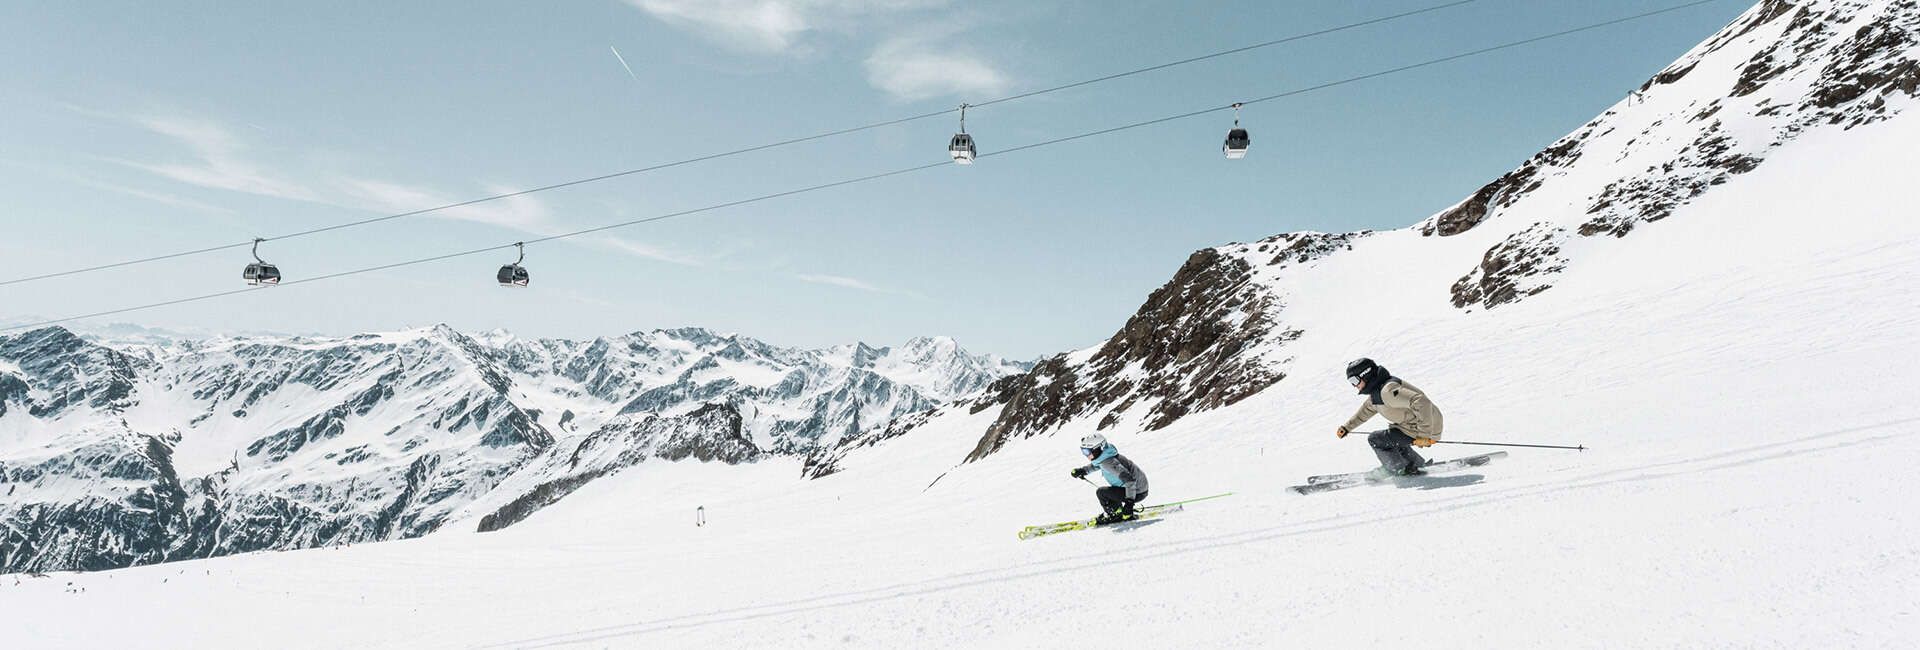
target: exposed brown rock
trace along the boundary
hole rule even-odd
[[[1130,410],[1143,406],[1146,430],[1163,429],[1189,414],[1235,403],[1281,380],[1285,376],[1245,352],[1258,343],[1290,342],[1302,335],[1299,330],[1278,331],[1267,315],[1275,308],[1271,294],[1251,282],[1253,269],[1240,257],[1214,248],[1195,252],[1169,282],[1152,293],[1131,319],[1084,363],[1074,365],[1065,354],[1045,360],[1028,373],[1005,378],[991,386],[986,397],[967,406],[975,411],[998,405],[1004,407],[995,422],[987,428],[967,460],[981,459],[999,450],[1010,441],[1045,433],[1077,418],[1100,414],[1098,428],[1116,427]],[[1295,233],[1262,240],[1239,250],[1272,254],[1268,265],[1302,264],[1347,247],[1362,234]]]
[[[1543,178],[1543,170],[1568,166],[1580,158],[1582,145],[1591,135],[1598,122],[1589,122],[1579,133],[1562,139],[1536,154],[1518,168],[1507,173],[1481,188],[1466,200],[1429,220],[1421,227],[1423,236],[1450,236],[1466,232],[1482,223],[1498,209],[1510,206],[1539,187]]]
[[[1478,266],[1452,285],[1453,305],[1459,309],[1475,305],[1490,308],[1546,291],[1551,285],[1539,283],[1523,287],[1521,283],[1523,279],[1550,274],[1563,270],[1565,261],[1561,254],[1560,242],[1565,236],[1564,230],[1542,222],[1512,236],[1489,249]]]
[[[1841,47],[1841,53],[1823,69],[1820,80],[1809,96],[1811,106],[1832,109],[1872,93],[1882,97],[1895,92],[1910,96],[1920,90],[1920,63],[1911,58],[1893,55],[1912,47],[1914,40],[1915,20],[1894,15],[1884,15],[1858,29]],[[1851,126],[1884,119],[1884,104],[1870,106],[1859,116],[1835,116],[1831,123],[1847,123]]]

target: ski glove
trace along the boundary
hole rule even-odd
[[[1090,469],[1089,467],[1082,466],[1071,471],[1071,476],[1075,479],[1082,479],[1089,473]]]
[[[1431,438],[1416,438],[1411,442],[1414,446],[1423,448],[1430,447],[1437,441]]]

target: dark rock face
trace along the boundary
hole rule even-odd
[[[165,445],[153,439],[141,439],[139,448],[129,448],[122,440],[77,450],[76,455],[94,462],[94,480],[121,485],[116,498],[89,497],[73,503],[28,503],[0,520],[0,572],[52,570],[62,567],[92,570],[163,561],[177,548],[173,534],[187,524],[185,509],[188,495],[171,469]],[[12,486],[26,485],[49,473],[65,470],[56,458],[30,466],[0,464],[0,483]]]
[[[558,477],[543,482],[481,519],[478,530],[482,532],[500,530],[519,522],[591,482],[652,458],[674,461],[690,459],[735,464],[757,461],[766,456],[745,433],[742,415],[730,405],[713,404],[680,417],[619,418],[583,440],[570,451],[550,456],[541,475]]]
[[[55,416],[74,408],[88,408],[116,412],[131,406],[137,373],[153,366],[150,361],[89,343],[63,328],[48,327],[0,339],[0,359],[17,364],[24,376],[4,375],[8,378],[0,390],[15,397],[15,403],[25,405],[32,416],[39,417]],[[42,387],[48,395],[41,399],[27,399],[27,384]]]
[[[936,417],[953,409],[967,409],[977,413],[979,409],[987,407],[990,401],[1000,399],[1001,392],[996,391],[977,398],[956,401],[951,404],[893,420],[885,426],[868,429],[858,434],[844,438],[837,446],[818,448],[805,457],[802,472],[803,477],[809,479],[821,478],[841,471],[840,463],[851,451],[872,447],[899,437],[927,423]]]
[[[1858,28],[1841,44],[1838,55],[1822,69],[1820,78],[1808,101],[1813,108],[1832,109],[1867,98],[1860,108],[1851,114],[1835,113],[1829,119],[1831,124],[1845,124],[1848,128],[1888,118],[1886,98],[1897,94],[1911,97],[1920,91],[1920,63],[1910,54],[1920,28],[1920,13],[1913,2],[1902,2],[1907,12],[1880,15]]]
[[[1543,170],[1569,167],[1580,159],[1581,146],[1598,123],[1590,123],[1578,134],[1564,138],[1534,156],[1520,167],[1503,175],[1480,189],[1465,201],[1427,221],[1421,228],[1423,236],[1452,236],[1469,231],[1484,221],[1499,209],[1509,207],[1520,198],[1538,189],[1543,181]]]
[[[1452,305],[1463,308],[1476,304],[1490,308],[1542,292],[1551,287],[1546,284],[1524,285],[1528,280],[1558,272],[1564,268],[1565,260],[1561,255],[1560,243],[1567,236],[1564,230],[1545,223],[1540,223],[1510,237],[1488,251],[1479,266],[1452,286]]]
[[[1716,121],[1698,140],[1667,165],[1667,169],[1681,173],[1666,173],[1623,179],[1610,184],[1596,196],[1587,214],[1597,215],[1578,229],[1582,236],[1606,234],[1622,238],[1638,225],[1665,219],[1680,207],[1703,194],[1711,187],[1725,183],[1733,176],[1750,172],[1762,163],[1760,156],[1734,152],[1736,141],[1722,132],[1721,123]]]
[[[628,387],[627,393],[614,395],[623,402],[619,414],[628,415],[683,411],[691,405],[726,403],[740,409],[756,433],[771,438],[768,452],[803,455],[856,432],[978,390],[1002,376],[1025,369],[1028,365],[969,355],[949,339],[918,338],[903,346],[877,348],[861,344],[821,351],[783,349],[740,337],[725,337],[682,329],[651,333],[693,337],[672,349],[698,348],[704,352],[683,357],[687,364],[656,381]],[[730,377],[723,370],[729,366],[757,368],[781,377],[772,385],[746,384]],[[936,371],[921,385],[913,385],[888,377],[882,365],[894,368],[908,366]],[[632,358],[612,354],[605,363],[632,377],[668,369],[654,366],[631,370]],[[754,405],[777,405],[779,411],[805,413],[804,417],[756,418]],[[632,346],[646,346],[646,338],[637,338]]]
[[[1361,231],[1352,233],[1333,234],[1312,232],[1292,233],[1273,236],[1248,246],[1253,251],[1263,255],[1274,255],[1265,264],[1271,267],[1282,267],[1305,264],[1343,250],[1351,250],[1352,242],[1369,235],[1373,231]]]
[[[1069,422],[1097,416],[1096,429],[1107,430],[1133,419],[1145,431],[1160,430],[1191,414],[1234,404],[1284,379],[1275,356],[1304,332],[1283,327],[1274,319],[1283,307],[1277,296],[1255,278],[1256,272],[1281,272],[1347,250],[1370,233],[1289,233],[1254,242],[1193,252],[1172,279],[1152,293],[1123,327],[1098,348],[1043,359],[1028,372],[1000,378],[979,395],[896,420],[808,454],[802,474],[813,479],[838,473],[849,453],[902,437],[939,417],[1000,409],[963,462],[984,459],[1014,441],[1045,434]]]
[[[539,510],[558,501],[589,483],[610,474],[613,470],[593,470],[570,475],[542,483],[494,512],[483,517],[478,524],[477,532],[491,532],[504,529],[522,521]]]
[[[1045,359],[1030,372],[1005,378],[990,386],[985,397],[965,405],[974,411],[1002,405],[999,418],[987,428],[967,460],[983,459],[1011,442],[1050,431],[1071,420],[1098,415],[1100,430],[1114,427],[1133,409],[1142,409],[1145,430],[1163,429],[1191,413],[1233,404],[1282,380],[1285,376],[1246,352],[1257,343],[1283,344],[1299,337],[1300,331],[1280,331],[1268,315],[1278,309],[1272,294],[1252,282],[1253,268],[1242,257],[1217,249],[1205,249],[1194,253],[1168,283],[1153,292],[1124,326],[1084,362],[1074,363],[1068,354]],[[1307,263],[1346,246],[1357,234],[1298,233],[1280,236],[1236,249],[1250,256],[1267,256],[1269,266]]]

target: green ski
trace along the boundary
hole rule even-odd
[[[1137,521],[1152,519],[1183,510],[1186,504],[1229,496],[1233,493],[1224,493],[1218,495],[1165,504],[1145,506],[1136,511],[1136,517],[1103,525],[1091,518],[1045,525],[1028,526],[1019,532],[1019,539],[1024,540],[1054,534],[1122,524]]]

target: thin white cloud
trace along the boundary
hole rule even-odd
[[[529,194],[427,213],[423,216],[445,219],[470,221],[544,235],[553,233],[552,211],[545,203]],[[337,183],[349,198],[346,202],[365,209],[395,214],[410,212],[459,202],[472,197],[455,198],[424,187],[370,179],[340,179]],[[508,194],[516,190],[502,186],[490,186],[484,190],[490,195]]]
[[[821,284],[872,292],[887,293],[888,291],[864,281],[849,277],[824,274],[813,274],[801,273],[794,276],[800,280],[812,283]]]
[[[658,246],[630,239],[610,236],[601,236],[591,240],[605,247],[638,257],[686,266],[706,266],[708,261],[698,257]]]
[[[602,298],[571,288],[565,288],[554,292],[557,296],[576,302],[600,308],[614,308],[623,306],[610,300]]]
[[[233,213],[231,209],[212,205],[164,193],[147,191],[107,182],[75,177],[73,181],[95,188],[131,196],[158,203],[204,212],[226,214]]]
[[[118,162],[180,182],[198,186],[280,198],[309,201],[319,201],[318,193],[305,184],[276,176],[248,158],[245,143],[217,123],[178,117],[148,117],[136,120],[137,124],[154,133],[173,139],[187,147],[198,160],[188,163],[152,163],[122,160]]]
[[[13,160],[0,160],[0,165],[33,171],[68,182],[87,187],[134,197],[157,203],[208,213],[231,214],[231,209],[201,202],[166,193],[149,191],[61,170],[50,166],[26,163]]]
[[[181,142],[203,162],[193,165],[169,165],[120,161],[171,179],[201,186],[317,202],[385,214],[403,214],[469,200],[474,196],[454,196],[425,186],[374,179],[321,175],[325,180],[308,187],[274,179],[244,155],[249,146],[232,132],[212,122],[179,118],[147,118],[134,121],[143,127]],[[540,237],[549,236],[566,230],[555,217],[554,210],[534,195],[520,195],[426,213],[420,217],[474,222],[513,230]],[[640,241],[610,236],[599,236],[580,242],[634,256],[681,265],[702,266],[704,259]],[[521,188],[495,185],[482,188],[485,195],[510,194]]]
[[[880,286],[855,278],[837,275],[812,273],[794,273],[793,277],[802,281],[812,283],[851,289],[872,293],[913,297],[925,299],[924,295],[914,291],[889,288]]]
[[[664,23],[694,32],[737,50],[765,53],[784,53],[802,50],[808,33],[822,31],[854,31],[872,21],[905,12],[946,5],[950,0],[627,0],[632,4]]]
[[[923,12],[948,5],[950,0],[627,0],[631,4],[669,25],[690,31],[737,50],[766,54],[806,52],[810,34],[817,32],[877,32],[891,34],[880,42],[863,64],[871,85],[901,100],[915,100],[947,95],[984,95],[1004,92],[1011,84],[1008,76],[985,58],[964,49],[959,36],[977,20],[958,11]]]
[[[869,82],[897,99],[910,101],[948,95],[979,97],[1004,93],[1011,86],[1008,77],[981,57],[956,49],[950,39],[921,36],[901,36],[887,39],[867,58],[865,65]]]
[[[523,195],[428,213],[420,216],[477,222],[518,231],[539,237],[553,236],[569,230],[555,219],[553,211],[543,202],[531,195]],[[425,188],[376,180],[352,179],[340,183],[365,206],[376,211],[397,214],[453,203],[458,200]],[[704,266],[707,260],[664,247],[618,236],[596,235],[577,242],[641,258],[687,266]],[[485,191],[492,195],[512,193],[514,189],[491,185]]]
[[[637,7],[667,24],[694,31],[734,48],[762,52],[785,52],[795,45],[799,36],[810,28],[804,5],[809,3],[774,0],[629,0]]]

